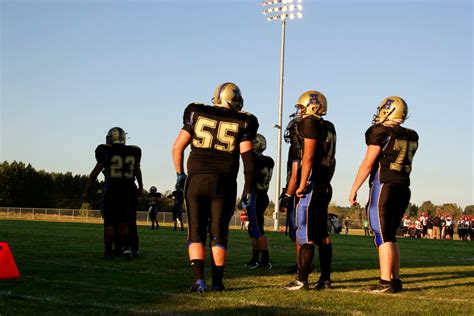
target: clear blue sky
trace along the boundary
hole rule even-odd
[[[121,126],[129,133],[128,143],[140,146],[143,152],[142,166],[145,188],[156,185],[161,192],[174,187],[175,175],[170,153],[172,144],[181,126],[182,111],[192,101],[209,102],[218,83],[232,81],[240,85],[245,101],[245,110],[256,115],[260,122],[260,132],[266,136],[268,143],[266,154],[276,157],[276,131],[272,126],[277,120],[281,26],[279,22],[268,22],[261,13],[260,1],[244,0],[162,1],[78,0],[44,1],[2,0],[1,8],[1,160],[30,162],[36,169],[88,175],[95,163],[94,152],[96,145],[104,142],[106,133],[112,126]],[[398,95],[408,101],[410,116],[404,125],[417,130],[420,136],[420,146],[414,160],[412,176],[412,202],[416,204],[429,200],[436,204],[451,202],[464,206],[473,204],[473,25],[473,5],[471,0],[364,0],[304,0],[304,19],[291,21],[287,25],[284,102],[284,126],[300,93],[313,89],[323,92],[328,100],[328,119],[335,124],[338,135],[336,173],[333,180],[334,202],[345,207],[355,174],[366,150],[364,134],[379,103],[387,96]],[[365,204],[368,190],[360,189],[359,202]],[[286,161],[287,144],[283,148],[283,161]],[[272,186],[269,196],[274,197]]]

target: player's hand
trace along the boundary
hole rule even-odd
[[[143,192],[143,188],[138,188],[137,193],[137,197],[138,197],[142,196]]]
[[[184,187],[187,176],[184,172],[183,173],[177,174],[177,179],[176,186],[175,186],[177,190],[184,191]]]
[[[254,193],[243,193],[240,200],[238,207],[239,210],[247,209],[250,206],[253,194]]]
[[[292,196],[285,193],[283,193],[280,197],[279,211],[283,213],[285,213],[287,210],[287,208],[291,200]]]
[[[355,205],[357,202],[357,191],[351,191],[349,198],[350,205]]]
[[[299,187],[296,191],[295,193],[297,197],[302,198],[305,196],[306,189],[306,185],[305,187]]]

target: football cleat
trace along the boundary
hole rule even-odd
[[[259,267],[260,263],[256,261],[252,261],[253,260],[249,261],[249,262],[245,264],[245,268],[246,267],[249,269],[254,269],[258,267]]]
[[[106,252],[101,258],[101,259],[109,261],[109,260],[113,260],[113,255],[112,253],[108,253]]]
[[[221,292],[225,290],[225,286],[221,283],[221,284],[214,285],[213,283],[212,288],[211,290],[214,291]]]
[[[207,291],[206,284],[205,286],[205,282],[203,279],[199,279],[193,284],[189,290],[189,292],[199,293],[203,293]]]
[[[332,289],[331,280],[321,280],[321,279],[317,281],[315,285],[315,290],[319,291],[321,290],[328,289]]]
[[[270,270],[272,269],[272,265],[271,262],[267,262],[269,263],[263,263],[259,265],[259,267]]]
[[[393,285],[392,281],[390,284],[386,284],[378,283],[375,285],[368,288],[368,292],[375,293],[395,293],[395,290],[393,286]]]
[[[126,249],[123,251],[123,255],[126,260],[131,260],[132,258],[132,254],[130,249]]]
[[[308,288],[308,282],[306,281],[301,281],[297,279],[296,279],[291,282],[283,287],[284,289],[292,291],[301,290],[307,290]]]
[[[403,288],[402,281],[399,279],[393,279],[392,282],[393,287],[394,291],[394,293],[396,293],[401,292]]]

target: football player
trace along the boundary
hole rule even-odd
[[[335,168],[336,131],[332,123],[322,118],[327,112],[327,102],[325,96],[318,91],[310,90],[301,95],[296,106],[301,108],[303,117],[298,126],[298,131],[303,140],[303,150],[301,164],[301,178],[297,189],[295,193],[299,200],[296,206],[297,229],[296,234],[297,242],[300,247],[299,252],[299,265],[296,279],[287,285],[285,289],[292,290],[308,289],[308,277],[310,273],[314,256],[314,244],[318,245],[319,260],[321,273],[319,279],[316,283],[315,289],[320,290],[331,288],[331,281],[330,277],[332,257],[332,245],[327,226],[328,220],[328,206],[332,196],[332,188],[330,184]]]
[[[268,190],[274,165],[274,161],[271,157],[263,155],[263,152],[266,148],[266,140],[264,136],[260,134],[257,134],[253,142],[254,159],[256,176],[255,181],[255,190],[256,198],[255,207],[252,205],[247,208],[247,214],[249,222],[248,231],[250,237],[252,241],[252,258],[245,266],[250,269],[260,267],[268,269],[273,268],[269,258],[268,241],[264,229],[264,213],[269,204]]]
[[[149,208],[148,212],[151,223],[151,230],[155,230],[155,224],[157,230],[159,228],[159,224],[157,218],[157,214],[159,210],[159,201],[161,198],[161,193],[157,192],[157,188],[154,186],[152,186],[148,195],[149,207]]]
[[[241,112],[243,105],[243,100],[240,89],[234,83],[226,82],[218,86],[215,92],[213,100],[213,106],[193,103],[186,107],[183,117],[183,127],[179,133],[172,149],[172,155],[177,177],[177,187],[184,187],[186,207],[188,214],[188,253],[194,281],[190,291],[201,293],[207,290],[204,280],[205,246],[208,231],[211,245],[212,289],[218,291],[225,290],[222,280],[225,266],[227,250],[229,224],[235,210],[237,188],[236,179],[239,167],[239,154],[243,159],[245,184],[241,200],[241,208],[247,208],[251,203],[255,203],[255,197],[253,192],[254,180],[254,159],[252,149],[252,142],[256,135],[258,127],[258,120],[252,114]],[[184,152],[188,145],[192,145],[187,163],[188,175],[187,179],[184,171],[183,160]]]
[[[143,188],[140,165],[141,155],[141,150],[139,147],[126,145],[126,133],[122,128],[118,127],[111,128],[106,137],[106,144],[98,145],[95,151],[96,164],[89,177],[83,193],[83,200],[87,201],[88,192],[91,186],[96,180],[101,171],[104,171],[105,179],[101,209],[102,215],[104,219],[104,240],[105,250],[103,259],[109,260],[113,258],[112,245],[114,241],[114,237],[118,236],[120,245],[124,248],[123,254],[126,259],[132,259],[132,253],[130,247],[129,223],[133,220],[133,214],[136,214],[136,206],[137,196],[142,192]],[[138,192],[135,182],[138,181]]]
[[[368,290],[377,293],[385,292],[390,293],[400,292],[402,288],[402,283],[400,279],[400,252],[396,237],[396,232],[410,199],[410,174],[412,167],[412,161],[418,146],[418,135],[415,131],[401,126],[407,118],[408,110],[407,103],[401,98],[394,95],[383,100],[374,116],[373,125],[369,127],[365,134],[367,149],[365,157],[361,164],[353,184],[349,199],[350,205],[355,205],[357,201],[357,192],[370,174],[369,182],[370,192],[367,208],[370,226],[375,236],[375,244],[378,250],[380,274],[380,281]]]
[[[301,163],[302,147],[303,140],[298,132],[298,125],[301,120],[301,109],[296,105],[296,112],[289,117],[293,119],[288,124],[284,136],[285,142],[290,144],[287,163],[287,178],[286,185],[280,197],[280,212],[285,213],[286,211],[286,227],[287,227],[290,239],[295,242],[296,250],[296,265],[290,267],[287,272],[291,274],[296,273],[298,268],[298,257],[299,246],[296,242],[296,230],[297,228],[295,220],[295,197],[294,195],[299,184]]]
[[[177,225],[179,221],[181,231],[184,231],[183,223],[182,218],[183,207],[184,197],[183,191],[177,187],[175,188],[177,189],[172,192],[171,197],[174,201],[174,204],[172,209],[173,223],[173,231],[177,231]]]

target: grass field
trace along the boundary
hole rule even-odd
[[[294,262],[294,246],[284,234],[269,232],[270,254],[275,267],[271,270],[248,270],[242,266],[251,258],[250,240],[244,231],[231,231],[228,262],[225,277],[226,292],[218,293],[210,292],[203,294],[186,293],[192,281],[186,255],[185,232],[172,232],[168,227],[155,231],[139,227],[141,258],[127,262],[123,260],[102,261],[102,226],[93,224],[40,222],[1,220],[0,225],[0,241],[8,241],[21,274],[20,280],[0,280],[0,315],[54,314],[58,315],[95,314],[107,314],[220,315],[282,315],[295,314],[328,315],[474,315],[474,243],[466,241],[399,239],[402,258],[402,276],[405,291],[395,294],[370,294],[363,289],[374,283],[378,275],[377,257],[371,238],[360,236],[333,236],[334,251],[332,276],[334,289],[320,292],[310,291],[290,292],[279,288],[294,277],[284,273]],[[316,281],[317,272],[310,275],[310,281]],[[210,269],[206,269],[206,280],[210,279]]]

